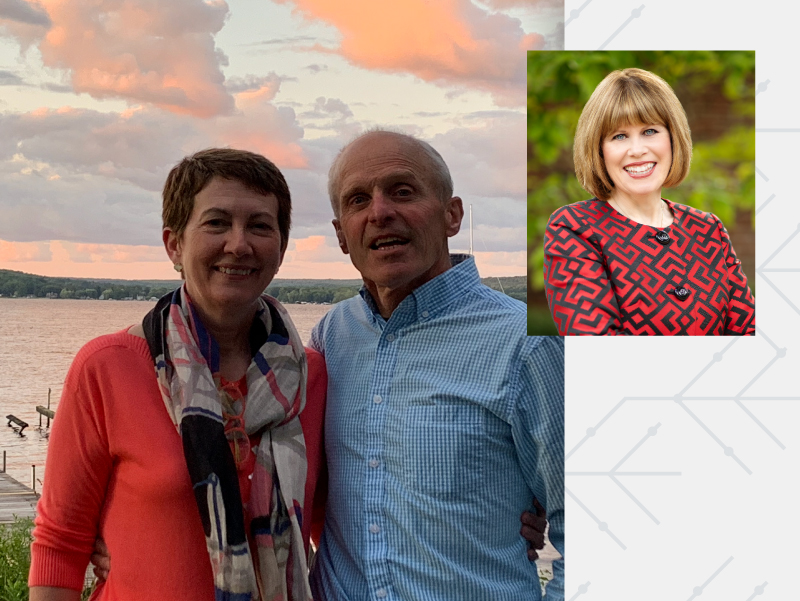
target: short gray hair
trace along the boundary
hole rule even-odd
[[[328,176],[328,193],[335,216],[339,217],[340,207],[339,199],[342,159],[346,151],[352,144],[369,135],[376,133],[388,133],[399,137],[411,143],[422,151],[427,161],[430,181],[435,191],[443,203],[453,197],[453,184],[450,172],[443,158],[430,144],[411,135],[396,131],[380,128],[374,128],[359,135],[346,144],[339,152],[331,165]]]

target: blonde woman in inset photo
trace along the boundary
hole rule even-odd
[[[576,175],[583,188],[595,197],[563,207],[553,213],[547,225],[544,244],[544,277],[548,304],[560,335],[754,335],[754,300],[724,225],[716,216],[663,198],[661,189],[678,186],[689,174],[693,143],[684,109],[670,86],[656,74],[633,68],[611,72],[597,87],[582,111],[575,134],[574,159]]]

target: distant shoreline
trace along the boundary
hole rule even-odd
[[[181,285],[183,280],[103,280],[83,278],[60,278],[35,275],[17,271],[0,269],[0,298],[35,298],[97,300],[150,300],[160,298]],[[265,292],[283,303],[294,304],[334,304],[356,295],[363,285],[363,280],[309,279],[274,279]],[[500,278],[482,278],[482,283],[522,302],[527,302],[527,276],[513,276]]]

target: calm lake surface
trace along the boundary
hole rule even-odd
[[[7,451],[7,472],[28,487],[31,483],[31,464],[35,464],[37,481],[43,479],[47,442],[35,429],[39,423],[39,415],[34,408],[38,405],[47,406],[48,387],[51,391],[51,409],[57,409],[65,377],[75,354],[86,342],[100,335],[115,332],[139,322],[155,303],[146,301],[98,301],[59,299],[18,299],[0,298],[0,416],[3,420],[0,430],[0,451]],[[301,305],[285,305],[291,316],[303,341],[307,343],[314,325],[333,306],[305,304]],[[7,414],[13,414],[29,424],[24,437],[17,436],[7,425]],[[41,484],[37,482],[36,490],[41,490]]]

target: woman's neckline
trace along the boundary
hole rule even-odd
[[[672,216],[672,220],[667,224],[663,226],[656,226],[640,223],[628,217],[619,211],[607,200],[605,201],[595,198],[598,202],[603,203],[608,207],[608,212],[612,214],[639,227],[645,227],[660,231],[667,231],[679,220],[674,209],[674,204],[667,199],[661,198],[661,201],[667,205],[667,209]]]

